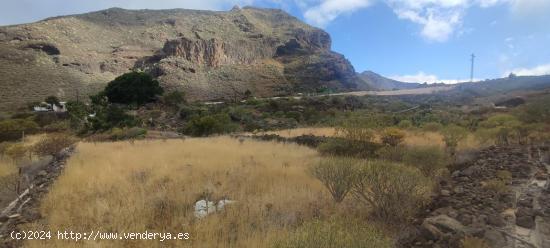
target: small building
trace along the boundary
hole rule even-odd
[[[38,105],[33,107],[33,111],[38,112],[65,112],[67,111],[66,106],[66,102],[59,102],[59,105],[53,104],[52,105],[45,102],[43,102]]]

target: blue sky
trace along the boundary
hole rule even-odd
[[[203,0],[199,1],[181,0],[94,0],[3,0],[0,4],[0,25],[6,25],[37,21],[46,17],[87,12],[113,7],[136,9],[190,8],[195,9],[228,10],[234,5],[281,8],[310,24],[324,29],[331,34],[334,50],[345,55],[352,63],[358,72],[369,70],[400,80],[415,82],[452,82],[469,79],[470,53],[476,53],[475,78],[480,79],[501,77],[511,72],[521,75],[535,75],[550,74],[550,0]]]

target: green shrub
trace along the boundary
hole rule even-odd
[[[142,128],[134,127],[130,128],[113,128],[110,132],[110,139],[113,140],[119,140],[136,139],[140,139],[145,138],[146,133],[147,135],[147,130]]]
[[[64,131],[69,130],[70,126],[70,125],[69,121],[60,121],[49,124],[43,127],[43,131],[50,132],[60,132]]]
[[[403,140],[405,136],[405,133],[399,129],[395,128],[387,128],[385,129],[384,129],[381,136],[381,140],[383,144],[391,146],[396,146],[400,144]]]
[[[67,111],[69,116],[70,126],[72,129],[77,130],[81,130],[85,127],[86,119],[88,115],[89,109],[84,103],[75,101],[70,101],[66,103],[66,105]]]
[[[484,188],[489,191],[493,193],[493,194],[500,195],[505,193],[508,192],[508,188],[503,180],[499,179],[491,179],[485,182],[484,181],[483,188]]]
[[[443,127],[441,123],[437,122],[427,122],[429,123],[425,123],[422,125],[422,129],[425,131],[433,132],[437,132],[441,130]]]
[[[496,173],[497,178],[501,180],[506,183],[510,182],[512,179],[512,173],[510,171],[504,170],[498,170]]]
[[[401,129],[408,129],[412,127],[413,125],[411,121],[409,120],[403,120],[399,122],[398,127]]]
[[[206,116],[197,116],[191,119],[185,126],[182,133],[194,136],[206,136],[214,134],[220,134],[232,132],[238,130],[238,125],[231,122],[229,115],[221,113],[223,114],[208,115]]]
[[[330,220],[326,221],[316,220],[306,222],[295,231],[283,240],[277,240],[272,247],[277,248],[362,248],[366,247],[387,248],[393,247],[390,239],[386,237],[383,233],[372,226],[353,219],[345,220]]]
[[[0,121],[0,142],[5,141],[11,141],[16,140],[22,138],[24,132],[25,135],[30,134],[36,133],[39,129],[39,125],[32,120],[32,119],[29,118],[25,119],[11,119]]]
[[[466,129],[462,127],[452,124],[445,127],[442,131],[443,139],[448,149],[450,154],[454,156],[459,142],[466,138],[468,133]]]
[[[375,152],[377,158],[381,160],[393,162],[399,162],[399,163],[403,162],[404,152],[405,147],[403,146],[383,146]]]
[[[186,102],[185,98],[185,94],[183,92],[175,90],[164,95],[162,99],[165,104],[172,107],[177,107]]]
[[[382,145],[372,142],[359,141],[353,140],[349,140],[341,138],[333,138],[328,141],[321,144],[318,148],[319,152],[324,155],[341,156],[357,157],[361,158],[374,157],[375,151],[379,149]]]
[[[414,146],[408,148],[404,150],[403,163],[417,168],[426,176],[436,176],[438,172],[445,168],[448,162],[447,154],[440,148],[436,146]]]
[[[399,223],[401,224],[409,222],[419,210],[429,202],[429,194],[433,185],[430,179],[424,176],[418,169],[403,165],[379,161],[370,161],[361,168],[360,172],[352,191],[357,200],[365,205],[371,212],[373,216],[389,223]]]
[[[358,172],[358,165],[362,162],[356,159],[343,157],[329,157],[327,158],[323,158],[318,164],[311,168],[311,174],[322,182],[329,191],[335,202],[341,202],[350,191]]]
[[[108,98],[109,102],[116,103],[141,105],[156,100],[156,97],[163,94],[163,90],[160,86],[158,81],[153,79],[148,73],[134,71],[122,75],[109,82],[104,91],[106,97]]]
[[[373,129],[369,128],[368,123],[363,122],[358,119],[351,119],[347,120],[338,127],[336,128],[337,134],[346,139],[356,141],[367,142],[371,142],[374,138],[374,134]]]

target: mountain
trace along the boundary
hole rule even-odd
[[[329,88],[338,91],[363,90],[370,88],[358,78],[352,65],[343,55],[331,51],[331,39],[328,33],[308,25],[281,10],[236,7],[229,11],[205,11],[180,9],[164,10],[128,10],[116,8],[84,14],[56,17],[29,24],[0,27],[0,109],[6,109],[16,107],[32,101],[39,101],[49,95],[56,95],[64,100],[97,92],[103,88],[109,81],[131,69],[143,70],[152,73],[167,90],[179,89],[185,91],[190,100],[203,100],[220,99],[249,90],[256,96],[271,96]]]
[[[374,72],[370,71],[365,71],[357,75],[365,84],[369,85],[372,89],[381,90],[407,89],[412,89],[417,88],[422,86],[418,83],[410,83],[402,82],[384,77]]]
[[[512,94],[512,96],[515,92],[528,91],[537,91],[550,89],[550,75],[545,75],[541,76],[515,76],[481,81],[477,82],[466,82],[457,84],[452,90],[441,93],[448,96],[449,98],[454,97],[460,98],[467,102],[474,98],[483,97],[495,97],[504,96]]]

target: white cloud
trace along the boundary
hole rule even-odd
[[[323,0],[320,4],[313,7],[307,9],[304,14],[305,19],[310,23],[317,26],[323,27],[327,24],[332,21],[339,16],[346,13],[351,13],[356,10],[370,6],[372,2],[371,0]]]
[[[513,73],[519,76],[535,76],[546,75],[550,75],[550,64],[542,64],[544,65],[540,65],[530,68],[517,68],[507,72],[503,74],[503,77],[507,76],[511,73]]]
[[[466,82],[470,80],[468,79],[439,79],[437,75],[424,73],[423,71],[419,71],[417,74],[409,75],[399,75],[389,76],[389,78],[399,81],[403,82],[416,83],[422,83],[426,82],[430,84],[435,83],[455,84],[461,82]],[[474,79],[474,81],[478,81],[478,79]]]
[[[550,0],[506,0],[509,2],[512,13],[518,16],[525,17],[531,17],[536,16],[547,15],[550,10]]]

